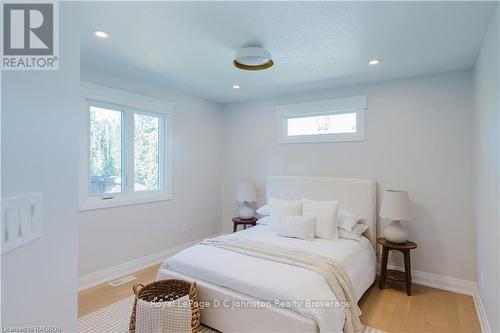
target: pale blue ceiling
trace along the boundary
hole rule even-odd
[[[317,89],[469,68],[473,66],[495,4],[490,2],[226,2],[90,2],[81,4],[81,59],[83,67],[124,74],[135,79],[170,85],[205,98],[223,103]],[[260,45],[268,49],[273,55],[275,66],[268,70],[259,72],[245,72],[232,67],[232,59],[237,49],[248,45]],[[94,28],[110,32],[111,38],[99,41],[90,33]],[[373,67],[366,64],[371,57],[381,59],[381,64]],[[241,88],[238,92],[232,89],[232,84],[239,84]]]

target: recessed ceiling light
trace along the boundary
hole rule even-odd
[[[233,65],[238,68],[244,70],[250,70],[254,71],[267,69],[273,66],[273,61],[270,52],[263,48],[259,47],[251,46],[253,47],[245,47],[238,50],[235,56],[233,61]]]
[[[235,89],[240,89],[240,86],[238,85],[233,85],[232,88]]]
[[[373,60],[369,60],[368,63],[370,65],[376,65],[380,63],[380,60],[376,59],[371,59]]]
[[[109,34],[103,31],[98,30],[94,30],[93,33],[96,37],[104,39],[109,38],[110,36]]]

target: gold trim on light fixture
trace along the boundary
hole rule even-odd
[[[273,62],[270,58],[266,63],[258,65],[253,66],[249,65],[245,65],[240,63],[235,60],[233,60],[233,65],[238,68],[244,70],[250,70],[254,71],[267,69],[273,66],[274,63]]]

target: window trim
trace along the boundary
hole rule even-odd
[[[277,142],[282,144],[289,143],[315,143],[336,142],[365,141],[365,118],[367,95],[362,95],[335,99],[276,106]],[[319,116],[323,115],[344,114],[347,113],[356,113],[356,133],[337,133],[323,134],[303,135],[287,136],[287,120],[293,118]]]
[[[85,82],[81,82],[81,101],[80,152],[79,175],[79,211],[83,211],[161,201],[172,200],[173,165],[173,126],[174,104],[160,100],[115,89]],[[104,199],[102,195],[93,195],[89,193],[89,172],[90,166],[89,153],[90,115],[89,111],[90,105],[101,106],[107,108],[117,108],[123,111],[122,116],[122,163],[128,158],[127,164],[133,163],[133,150],[134,128],[128,128],[128,135],[124,134],[126,116],[133,117],[134,113],[145,114],[161,115],[161,137],[163,149],[159,153],[164,165],[160,169],[160,190],[154,191],[123,192],[114,194],[112,199]],[[123,175],[129,179],[134,179],[133,168],[123,169]],[[135,182],[128,182],[127,187]],[[126,187],[125,191],[130,190]]]

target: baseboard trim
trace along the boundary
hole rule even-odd
[[[418,284],[429,287],[435,288],[467,295],[474,296],[474,292],[477,288],[476,283],[472,281],[460,279],[422,271],[414,270],[412,268],[412,282]],[[402,267],[393,265],[387,265],[387,269],[405,270]]]
[[[89,288],[105,283],[130,274],[137,271],[160,263],[167,258],[186,248],[191,246],[203,240],[199,239],[155,253],[139,258],[132,260],[128,262],[111,267],[85,275],[79,277],[78,284],[78,291],[82,291]],[[204,239],[219,236],[221,233],[209,236]]]
[[[482,332],[484,333],[488,333],[492,332],[482,301],[479,292],[480,291],[476,288],[475,287],[473,297],[478,317],[481,327]]]

